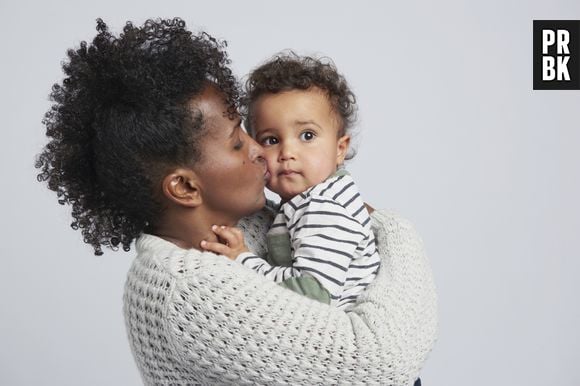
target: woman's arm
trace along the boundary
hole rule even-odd
[[[196,268],[185,268],[192,273],[175,282],[165,318],[168,336],[179,357],[178,367],[187,371],[184,380],[206,383],[259,384],[285,383],[298,384],[378,383],[388,385],[413,384],[435,340],[437,324],[435,291],[428,262],[423,251],[422,242],[409,222],[391,214],[378,211],[372,214],[373,225],[382,259],[382,266],[376,279],[359,298],[352,310],[346,313],[286,290],[239,265],[211,254],[204,254],[189,261],[195,262]]]

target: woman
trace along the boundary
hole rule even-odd
[[[222,44],[206,34],[192,35],[180,19],[169,21],[149,21],[139,29],[128,23],[118,38],[109,33],[107,26],[99,19],[94,41],[68,53],[70,59],[63,66],[66,77],[61,85],[54,85],[52,97],[56,103],[46,117],[47,135],[52,139],[38,158],[39,178],[58,194],[59,202],[72,205],[73,228],[80,228],[85,240],[100,254],[102,246],[127,250],[135,239],[137,256],[128,275],[124,300],[126,327],[135,359],[145,384],[363,384],[412,385],[433,344],[436,331],[435,298],[429,268],[418,236],[407,222],[395,216],[377,211],[373,215],[374,227],[383,261],[379,275],[358,301],[352,312],[346,313],[288,291],[222,256],[199,251],[201,240],[216,240],[211,228],[213,224],[235,225],[242,217],[257,213],[241,222],[252,251],[264,251],[264,234],[271,222],[271,212],[264,205],[264,180],[267,176],[260,147],[242,130],[237,112],[238,88]]]

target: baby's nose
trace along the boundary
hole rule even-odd
[[[294,159],[295,157],[295,152],[292,146],[288,144],[284,144],[281,148],[279,155],[279,158],[282,160]]]

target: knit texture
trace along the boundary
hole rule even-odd
[[[371,217],[382,261],[379,274],[348,313],[302,296],[283,288],[235,262],[211,253],[182,249],[156,236],[142,235],[136,245],[138,255],[129,271],[125,289],[124,311],[129,341],[144,383],[148,385],[272,385],[357,384],[412,385],[436,339],[437,324],[435,291],[430,268],[423,251],[422,242],[409,222],[393,214],[375,211]],[[258,253],[265,253],[265,234],[272,220],[271,213],[263,211],[241,224],[249,247]]]

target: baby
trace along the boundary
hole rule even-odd
[[[248,132],[263,146],[270,177],[267,187],[281,197],[281,205],[267,236],[269,253],[268,261],[250,253],[244,243],[243,234],[239,229],[222,226],[212,228],[225,244],[203,242],[202,247],[227,256],[265,276],[296,291],[346,310],[373,280],[378,272],[380,261],[370,223],[369,214],[353,180],[342,166],[349,150],[350,138],[348,131],[353,123],[356,110],[355,99],[346,82],[333,65],[314,58],[297,56],[291,53],[275,57],[252,72],[247,83]],[[313,278],[316,285],[312,286],[295,278]]]

